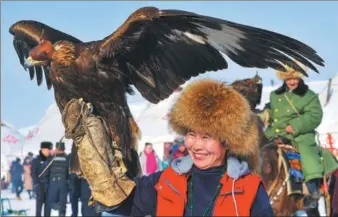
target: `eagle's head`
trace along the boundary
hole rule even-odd
[[[39,44],[37,46],[30,50],[29,56],[26,60],[23,67],[28,68],[34,66],[42,65],[46,65],[50,64],[51,61],[54,61],[62,65],[67,66],[68,66],[74,62],[75,58],[75,47],[71,42],[65,41],[59,41],[53,44],[52,45],[51,41],[45,40],[41,40]]]
[[[52,57],[55,50],[54,51],[53,45],[50,41],[46,40],[41,40],[37,46],[30,50],[29,55],[24,64],[24,67],[27,68],[35,66],[44,65],[48,65]]]
[[[254,110],[256,106],[260,104],[262,95],[262,90],[263,86],[262,82],[262,78],[257,75],[252,78],[245,79],[241,80],[237,80],[232,83],[231,85],[234,89],[240,93],[248,100],[252,110]]]

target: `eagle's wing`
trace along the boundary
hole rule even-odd
[[[39,44],[40,40],[42,39],[51,41],[53,43],[60,40],[67,40],[76,43],[82,42],[78,39],[60,31],[52,28],[42,23],[35,21],[27,20],[23,20],[17,22],[10,27],[9,32],[14,36],[13,43],[15,49],[20,61],[22,67],[26,58],[28,58],[30,50]],[[49,66],[36,66],[29,68],[29,72],[31,80],[35,79],[34,78],[34,74],[36,74],[37,82],[39,86],[41,85],[43,76],[42,74],[44,71],[47,86],[49,90],[52,86],[49,73]]]
[[[228,64],[220,53],[224,53],[232,60],[243,67],[272,68],[286,71],[280,62],[286,63],[306,74],[303,69],[292,61],[292,57],[317,72],[319,72],[310,61],[322,66],[324,61],[317,55],[315,50],[301,42],[286,36],[273,32],[220,19],[177,10],[162,10],[152,7],[145,7],[136,11],[113,33],[102,40],[99,54],[102,70],[117,69],[121,70],[120,75],[128,78],[130,83],[135,85],[144,97],[151,102],[156,103],[166,98],[181,84],[192,77],[208,71],[213,71],[227,68]]]

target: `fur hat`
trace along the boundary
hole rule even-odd
[[[52,149],[53,145],[51,142],[47,141],[43,141],[42,143],[41,141],[40,147],[41,149],[44,148]]]
[[[281,80],[285,80],[293,78],[300,78],[304,77],[304,75],[291,67],[285,64],[283,64],[283,65],[286,70],[286,72],[277,70],[276,73],[277,77]],[[307,67],[303,64],[296,60],[293,61],[302,68],[305,72],[307,71]]]
[[[63,151],[65,150],[65,143],[63,142],[56,142],[56,148]]]
[[[250,106],[245,98],[232,88],[221,82],[209,79],[204,79],[192,83],[185,88],[174,105],[172,106],[169,117],[169,123],[171,128],[177,133],[184,136],[189,130],[205,132],[226,142],[232,154],[238,157],[243,157],[248,158],[250,168],[257,171],[259,166],[259,140],[257,118],[250,109]]]

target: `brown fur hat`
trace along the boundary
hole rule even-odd
[[[177,133],[184,136],[188,130],[199,131],[207,133],[224,141],[228,144],[231,153],[239,157],[249,158],[249,165],[252,170],[258,170],[259,152],[259,137],[258,132],[257,117],[253,114],[247,101],[242,95],[224,83],[209,79],[203,79],[189,84],[182,92],[175,104],[172,106],[169,117],[169,123],[171,128]]]
[[[290,67],[287,65],[283,64],[284,68],[286,68],[287,71],[285,72],[277,70],[276,73],[277,77],[281,80],[285,80],[293,78],[300,78],[304,77],[304,75],[291,67]],[[304,69],[305,73],[307,71],[307,67],[303,64],[296,60],[293,60],[303,69]]]

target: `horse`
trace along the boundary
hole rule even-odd
[[[289,174],[286,169],[284,164],[282,164],[282,152],[286,149],[280,147],[281,143],[277,137],[275,140],[271,142],[261,146],[261,151],[263,159],[262,172],[261,177],[262,175],[263,182],[266,187],[270,202],[274,211],[276,216],[290,216],[295,215],[297,211],[304,210],[308,216],[320,216],[318,209],[312,209],[308,208],[311,204],[315,202],[313,198],[309,197],[305,194],[301,193],[294,193],[288,196],[287,183],[289,178]],[[321,188],[321,194],[329,193],[331,201],[325,204],[327,214],[329,214],[332,203],[333,193],[335,188],[334,184],[335,176],[333,173],[326,180],[329,184],[331,191],[327,192],[323,192],[323,188]],[[303,183],[303,189],[305,186]]]
[[[257,123],[259,131],[260,146],[262,161],[261,174],[263,182],[266,187],[271,204],[276,216],[290,216],[295,214],[299,210],[304,210],[304,202],[308,203],[315,202],[301,194],[289,194],[288,196],[286,184],[287,186],[288,175],[285,171],[284,165],[280,163],[282,159],[281,154],[283,149],[278,146],[278,139],[270,142],[265,136],[264,131],[264,122],[256,115],[263,111],[255,108],[261,103],[262,91],[262,78],[256,74],[253,78],[249,78],[240,80],[237,80],[229,85],[244,96],[248,101],[252,111],[257,117]],[[330,183],[330,194],[332,199],[333,192],[337,190],[334,185],[334,176],[333,174],[329,177]],[[306,210],[308,216],[319,215],[318,210],[312,210]],[[330,212],[329,208],[330,204],[327,204],[327,213]]]

